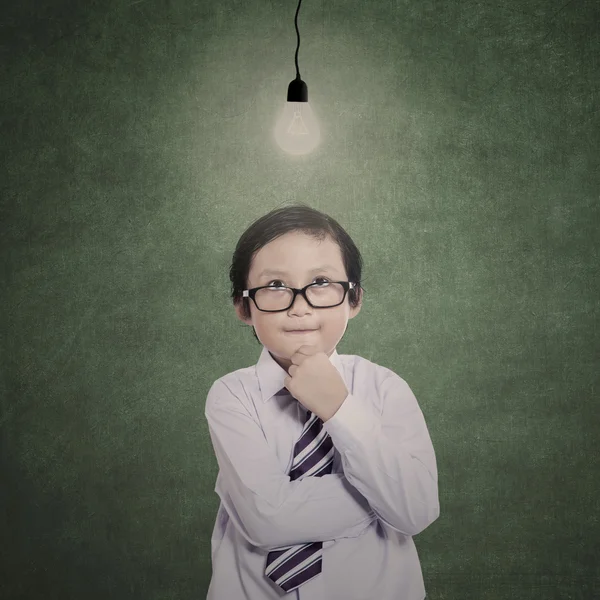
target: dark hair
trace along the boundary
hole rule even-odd
[[[293,231],[300,231],[320,241],[329,236],[340,248],[348,280],[357,284],[356,288],[348,290],[348,300],[351,307],[356,307],[364,289],[361,285],[362,259],[360,252],[351,238],[335,219],[303,203],[299,203],[275,209],[252,223],[241,236],[234,251],[229,275],[232,286],[231,297],[235,306],[242,303],[242,313],[245,318],[251,318],[250,303],[251,299],[242,297],[243,290],[247,288],[248,277],[253,258],[260,249],[278,237]],[[253,329],[255,339],[260,342]]]

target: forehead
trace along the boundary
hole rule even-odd
[[[293,275],[290,271],[283,269],[266,268],[258,273],[258,276],[284,276]],[[336,273],[339,269],[333,265],[325,264],[311,269],[306,271],[306,273],[311,274],[322,272],[329,272]],[[303,269],[298,269],[301,271]]]
[[[343,275],[345,271],[341,251],[337,243],[329,237],[320,240],[299,232],[292,232],[279,237],[267,244],[256,253],[252,262],[251,273],[256,277],[271,275],[285,276],[310,274],[326,270],[339,276]]]

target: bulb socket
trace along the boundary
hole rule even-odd
[[[288,87],[287,102],[308,102],[308,92],[306,83],[297,76],[295,80],[291,81]]]

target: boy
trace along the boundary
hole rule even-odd
[[[439,517],[436,458],[422,412],[408,384],[391,370],[356,355],[339,355],[336,349],[349,321],[361,311],[361,256],[352,239],[333,218],[304,205],[276,209],[252,224],[239,240],[231,264],[232,297],[239,320],[254,327],[255,337],[263,347],[257,365],[232,372],[215,381],[208,393],[205,412],[219,469],[215,490],[221,501],[211,542],[213,571],[207,600],[266,600],[284,598],[299,600],[424,600],[426,591],[413,538]]]

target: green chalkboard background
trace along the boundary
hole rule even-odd
[[[288,157],[272,142],[272,131],[294,73],[296,0],[197,1],[111,0],[86,2],[29,0],[2,4],[0,28],[1,366],[0,597],[4,599],[192,600],[205,598],[210,576],[210,537],[218,504],[214,486],[217,468],[204,417],[206,393],[217,377],[257,362],[261,347],[237,318],[229,298],[228,268],[236,241],[252,220],[283,204],[301,201],[332,215],[346,228],[364,255],[365,304],[338,347],[340,353],[357,354],[393,370],[409,382],[423,410],[438,457],[441,518],[416,538],[430,600],[589,600],[600,595],[599,271],[600,167],[600,3],[590,0],[447,0],[305,0],[300,11],[300,70],[324,137],[319,149],[306,157]]]

